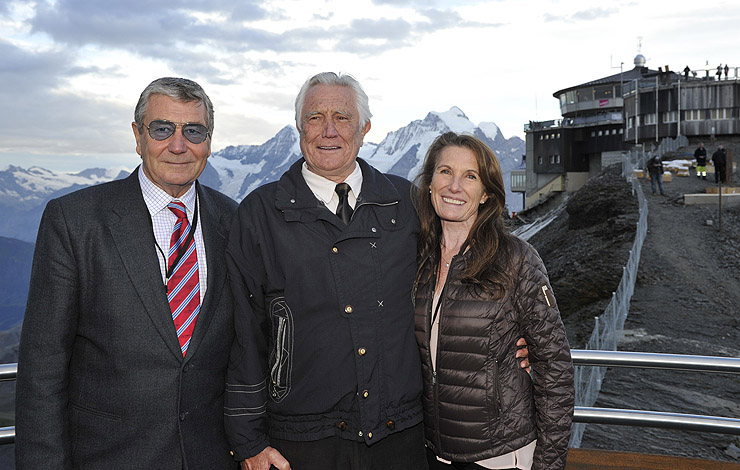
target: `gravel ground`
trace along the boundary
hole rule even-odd
[[[648,233],[643,246],[637,281],[619,350],[740,357],[740,208],[722,208],[722,228],[719,232],[719,212],[717,206],[684,206],[683,194],[705,192],[705,187],[714,186],[713,176],[708,180],[697,179],[692,172],[690,177],[674,177],[672,182],[665,183],[666,196],[652,196],[648,180],[640,181],[649,206]],[[564,214],[529,240],[542,255],[550,276],[572,347],[582,348],[593,327],[593,318],[602,312],[618,283],[632,244],[638,215],[636,199],[619,174],[619,168],[612,167],[568,199]],[[596,407],[650,410],[737,418],[740,414],[740,374],[728,374],[611,368],[607,372]],[[740,437],[734,435],[677,431],[621,426],[587,425],[581,447],[589,448],[674,455],[740,462]],[[740,182],[737,171],[733,181]]]

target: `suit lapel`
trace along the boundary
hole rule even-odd
[[[223,260],[227,239],[227,234],[214,203],[202,189],[200,185],[197,185],[201,226],[206,253],[208,270],[207,288],[195,326],[185,359],[187,361],[196,354],[198,348],[207,332],[211,321],[218,306],[226,280],[226,268]]]
[[[118,252],[123,262],[126,272],[150,318],[166,345],[176,357],[183,358],[175,330],[157,257],[161,256],[156,249],[150,215],[144,201],[138,179],[138,168],[124,182],[125,188],[112,203],[110,230]]]

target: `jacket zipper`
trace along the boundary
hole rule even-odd
[[[496,404],[498,412],[500,418],[502,414],[501,393],[499,367],[499,362],[497,358],[494,358],[494,375],[496,398]]]
[[[367,202],[363,201],[358,203],[357,204],[353,211],[351,216],[350,217],[350,222],[353,219],[355,214],[360,207],[367,205],[373,205],[383,207],[385,207],[399,204],[399,201],[389,202],[391,203],[387,203]]]
[[[278,317],[278,329],[275,348],[275,363],[272,369],[272,376],[274,387],[280,387],[281,383],[283,350],[284,346],[285,333],[286,325],[285,327],[286,319],[282,317]]]
[[[429,311],[428,332],[427,339],[429,346],[428,351],[430,363],[432,366],[433,396],[435,412],[435,429],[436,443],[438,452],[442,452],[441,439],[441,435],[439,425],[439,413],[438,384],[436,367],[431,360],[431,329],[432,331],[431,319],[434,314],[434,292],[438,276],[436,269],[435,274],[432,279],[431,290],[432,292]],[[447,277],[441,291],[438,302],[438,317],[439,319],[437,335],[437,352],[436,350],[437,362],[439,359],[440,343],[442,314],[442,310],[446,288],[449,281],[455,256],[451,259]]]

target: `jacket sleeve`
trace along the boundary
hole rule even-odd
[[[574,373],[568,340],[544,265],[535,250],[529,244],[526,247],[518,275],[518,300],[520,312],[530,353],[529,357],[532,369],[536,414],[537,442],[533,465],[534,470],[564,469],[567,452],[574,408]]]
[[[69,364],[72,352],[79,312],[79,300],[78,269],[67,223],[59,200],[52,200],[48,204],[42,217],[35,248],[28,298],[20,339],[18,372],[16,386],[16,436],[15,440],[16,468],[20,470],[45,467],[60,469],[71,469],[71,445],[69,427],[68,404]]]
[[[245,206],[243,203],[238,209],[231,231],[226,251],[226,260],[229,279],[234,297],[235,340],[232,347],[226,379],[225,400],[225,427],[235,460],[239,461],[252,457],[268,446],[266,411],[267,399],[266,381],[267,361],[265,339],[260,320],[265,318],[263,297],[260,280],[264,271]]]

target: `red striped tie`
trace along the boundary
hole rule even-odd
[[[173,271],[167,282],[168,301],[170,306],[182,353],[185,356],[200,308],[200,290],[196,246],[194,237],[190,237],[188,246],[182,246],[187,242],[191,227],[188,221],[184,203],[177,201],[173,201],[168,204],[168,208],[178,217],[172,232],[168,260],[168,269]],[[182,250],[184,252],[173,269],[173,266]]]

